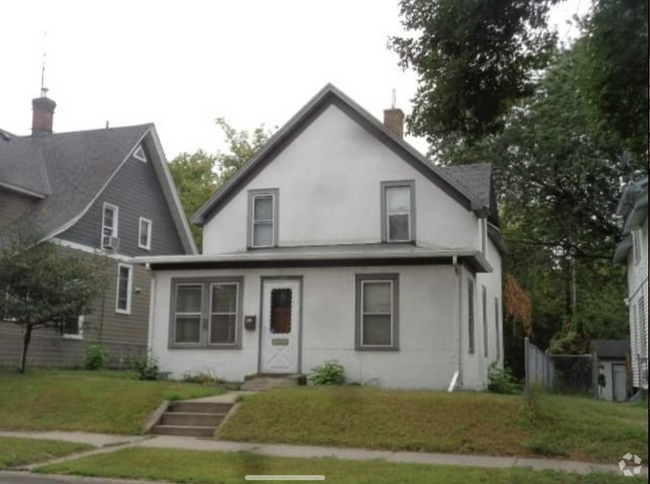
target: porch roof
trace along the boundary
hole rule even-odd
[[[456,262],[467,265],[472,271],[479,273],[493,272],[493,269],[483,253],[474,249],[450,249],[439,247],[422,247],[409,244],[357,244],[347,245],[281,247],[215,255],[179,255],[144,257],[133,258],[135,263],[149,266],[153,270],[216,269],[255,268],[369,266],[428,265],[450,265]]]

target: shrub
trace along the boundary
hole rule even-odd
[[[109,348],[99,344],[92,344],[87,348],[86,353],[84,368],[89,371],[97,371],[105,368],[110,360],[111,356]]]
[[[131,361],[131,366],[138,376],[138,380],[150,381],[165,380],[166,374],[160,371],[158,359],[150,355],[138,356]]]
[[[333,385],[343,385],[345,382],[344,367],[339,363],[335,361],[330,361],[321,366],[314,368],[311,375],[309,377],[309,383],[316,386]]]
[[[511,395],[519,393],[520,388],[509,367],[500,368],[496,362],[493,362],[490,366],[488,372],[488,377],[489,381],[488,386],[488,390],[493,393]]]
[[[191,383],[206,386],[217,386],[223,382],[218,378],[218,377],[215,371],[209,370],[205,372],[194,373],[190,372],[186,372],[183,377],[183,381],[187,383]]]

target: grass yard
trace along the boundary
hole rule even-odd
[[[80,431],[121,434],[141,434],[143,424],[151,413],[165,400],[189,399],[219,394],[225,392],[221,388],[174,382],[148,382],[135,380],[127,374],[115,374],[65,371],[37,371],[22,375],[0,372],[0,430],[47,430]]]
[[[91,449],[93,447],[82,444],[47,440],[36,440],[7,437],[0,437],[0,470],[6,470],[15,467],[43,461]]]
[[[258,456],[250,454],[161,449],[133,448],[53,465],[42,468],[37,472],[113,478],[135,479],[198,484],[232,484],[244,482],[244,475],[325,475],[327,483],[364,484],[480,484],[488,483],[495,484],[622,484],[628,482],[640,482],[640,478],[633,480],[613,474],[598,474],[583,476],[557,472],[538,472],[521,469],[501,470],[389,463],[381,461],[359,462],[328,459],[295,459]]]
[[[322,388],[291,389],[264,393],[245,398],[238,412],[227,423],[219,436],[225,440],[351,447],[408,451],[501,455],[550,456],[614,464],[629,451],[648,461],[648,408],[571,398],[548,396],[540,397],[533,411],[523,403],[522,397],[463,393],[402,392],[356,387]]]

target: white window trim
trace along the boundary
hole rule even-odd
[[[116,293],[115,312],[118,314],[130,315],[132,308],[132,299],[133,277],[133,265],[119,263],[118,266],[116,286]],[[128,281],[127,286],[127,305],[126,309],[119,308],[119,300],[120,278],[120,273],[122,268],[128,269],[129,273]]]
[[[364,349],[369,348],[392,348],[394,344],[394,333],[395,329],[394,325],[395,319],[394,313],[395,309],[393,304],[394,298],[394,285],[393,280],[381,279],[365,279],[361,281],[361,293],[360,297],[361,301],[360,312],[361,317],[360,326],[360,337],[359,346]],[[364,344],[364,319],[366,315],[379,315],[384,316],[389,313],[364,313],[365,291],[365,285],[369,283],[373,283],[390,284],[390,303],[391,307],[390,318],[390,330],[391,328],[390,337],[390,343],[385,345],[370,345]]]
[[[209,292],[208,335],[207,346],[212,347],[236,347],[238,344],[238,330],[237,326],[239,318],[239,296],[240,286],[238,282],[215,282],[209,284]],[[216,286],[230,286],[236,286],[236,306],[234,316],[235,314],[235,339],[233,343],[211,343],[212,323],[212,316],[219,315],[233,315],[233,313],[227,312],[213,312],[213,288]]]
[[[386,203],[386,238],[389,243],[407,243],[412,241],[412,212],[411,207],[409,202],[409,209],[406,211],[400,211],[391,213],[388,204],[388,194],[391,189],[402,189],[407,188],[409,192],[409,201],[412,196],[411,190],[413,188],[409,185],[395,185],[385,187],[385,191],[384,195],[386,198],[385,205]],[[390,217],[393,215],[408,215],[408,227],[406,239],[392,239],[390,232]]]
[[[133,155],[134,158],[144,163],[147,163],[148,161],[143,149],[142,146],[138,146],[134,152]]]
[[[106,236],[104,233],[105,228],[109,228],[106,225],[106,210],[108,209],[112,210],[114,214],[113,219],[114,222],[112,227],[110,227],[112,231],[111,237],[118,237],[119,221],[119,207],[104,201],[102,211],[102,225],[100,235],[100,245],[103,249],[105,247],[104,243],[104,239]]]
[[[153,224],[151,220],[140,216],[139,220],[138,243],[138,247],[142,249],[150,251],[152,243],[152,228]],[[147,227],[147,245],[141,245],[142,231],[142,223],[146,221]]]
[[[270,248],[275,247],[276,242],[275,237],[275,223],[277,223],[275,219],[275,207],[276,201],[274,193],[260,193],[258,194],[253,194],[252,197],[251,231],[251,247],[256,249],[263,248]],[[255,207],[256,199],[261,198],[268,198],[270,197],[272,201],[272,214],[273,218],[269,220],[255,220]],[[270,245],[255,245],[255,227],[260,224],[271,225],[272,240]]]
[[[643,243],[641,230],[637,230],[632,233],[633,241],[633,253],[634,251],[633,257],[635,265],[639,265],[642,259],[642,251],[643,251],[642,247]]]
[[[63,333],[61,337],[63,338],[61,339],[78,340],[83,340],[83,334],[84,316],[82,315],[78,317],[78,324],[79,330],[77,334],[71,334]]]
[[[175,300],[178,301],[179,288],[188,287],[199,288],[201,293],[201,307],[199,312],[179,312],[174,308],[175,312],[172,316],[174,325],[173,330],[173,345],[181,347],[185,346],[188,347],[195,347],[201,345],[201,334],[202,330],[201,327],[203,323],[203,312],[204,284],[200,283],[180,283],[176,285],[176,289]],[[199,316],[199,340],[196,342],[179,342],[177,339],[177,320],[178,316]]]

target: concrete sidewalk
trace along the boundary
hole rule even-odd
[[[611,472],[620,473],[618,465],[606,465],[562,460],[470,455],[381,451],[358,449],[270,444],[241,443],[168,436],[158,436],[138,443],[132,447],[163,448],[220,452],[240,452],[266,456],[298,458],[335,458],[345,460],[365,461],[380,460],[396,463],[415,463],[420,464],[491,468],[529,468],[535,470],[557,470],[581,474],[596,472]],[[643,475],[647,475],[646,468]]]
[[[621,473],[617,464],[607,465],[555,459],[548,459],[473,455],[403,452],[359,449],[276,444],[243,443],[185,437],[165,436],[123,436],[69,432],[0,432],[0,437],[5,436],[25,438],[57,440],[86,443],[95,446],[95,450],[61,458],[49,462],[36,464],[25,467],[30,469],[57,462],[77,459],[96,454],[116,451],[121,449],[138,447],[145,448],[157,448],[220,452],[233,452],[276,457],[301,458],[334,458],[344,460],[364,461],[383,460],[387,462],[486,468],[528,468],[539,471],[546,470],[555,470],[581,474],[596,472]],[[648,475],[648,468],[644,467],[642,475]]]

